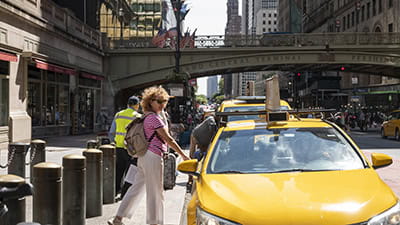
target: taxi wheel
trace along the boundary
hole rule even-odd
[[[398,141],[400,141],[400,134],[398,129],[396,129],[395,134],[395,139]]]
[[[388,137],[385,135],[385,133],[384,128],[381,128],[381,137],[385,139]]]

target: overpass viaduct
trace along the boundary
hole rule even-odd
[[[181,70],[188,79],[212,75],[251,71],[337,71],[344,65],[347,71],[367,74],[382,75],[400,78],[400,33],[331,33],[317,34],[312,33],[308,34],[273,34],[256,37],[250,39],[242,36],[196,36],[196,49],[182,49]],[[150,39],[140,42],[133,40],[124,40],[120,43],[117,39],[116,42],[110,41],[106,49],[105,64],[105,71],[110,79],[114,92],[129,88],[141,88],[154,84],[165,83],[174,78],[175,59],[173,50],[150,47]]]

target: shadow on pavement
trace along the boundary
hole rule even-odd
[[[82,135],[78,135],[62,136],[57,137],[37,138],[46,141],[46,146],[57,147],[67,147],[82,148],[86,148],[87,142],[88,140],[92,140],[92,139],[96,140],[96,134],[86,134]]]

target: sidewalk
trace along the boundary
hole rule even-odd
[[[88,135],[69,136],[53,137],[45,138],[46,143],[46,162],[53,162],[62,165],[62,159],[64,155],[75,154],[82,155],[82,153],[86,148],[86,142],[92,139],[96,139],[96,134],[86,134]],[[186,186],[187,176],[178,172],[176,187],[172,190],[166,191],[165,196],[165,205],[164,203],[165,211],[165,225],[179,225],[180,223],[182,210],[184,203],[186,191]],[[86,219],[86,225],[106,225],[108,219],[115,215],[120,204],[120,202],[116,202],[118,203],[103,205],[103,211],[102,216],[90,218]],[[124,220],[125,225],[142,225],[146,224],[146,215],[145,198],[143,198],[137,211],[131,220]],[[32,197],[27,197],[26,206],[26,217],[27,221],[32,221]],[[0,151],[0,160],[1,164],[5,164],[7,160],[7,151]],[[28,182],[30,177],[29,170],[29,165],[26,168],[26,178]],[[7,169],[0,169],[0,175],[7,174]],[[178,157],[177,164],[181,161]]]

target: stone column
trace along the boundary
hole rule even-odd
[[[27,80],[27,60],[22,57],[18,57],[18,62],[10,62],[10,70],[9,83],[10,87],[9,100],[10,103],[9,108],[9,136],[10,142],[30,142],[31,136],[31,119],[27,112],[27,103],[28,99],[27,88],[28,83]]]

